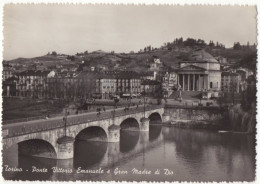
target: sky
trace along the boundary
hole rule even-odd
[[[232,47],[234,42],[239,42],[244,45],[249,41],[251,44],[256,43],[256,7],[252,6],[179,6],[155,5],[151,6],[145,5],[141,6],[131,5],[61,5],[54,4],[50,5],[7,4],[4,8],[4,42],[4,46],[3,59],[8,60],[20,57],[31,58],[29,57],[41,56],[53,51],[64,54],[75,54],[79,52],[100,50],[107,51],[123,52],[138,51],[146,46],[159,47],[166,42],[170,42],[179,37],[188,38],[202,39],[207,42],[212,41],[222,43],[227,47]]]

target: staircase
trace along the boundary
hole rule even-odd
[[[196,99],[200,99],[201,97],[201,92],[199,91],[182,91],[181,93],[182,99],[192,99],[190,100]],[[179,93],[180,92],[176,91],[172,93],[169,98],[172,99],[176,99],[178,97]]]

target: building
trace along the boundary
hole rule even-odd
[[[16,96],[28,97],[37,98],[41,98],[46,97],[47,93],[47,77],[50,72],[51,71],[43,71],[35,70],[37,71],[31,70],[27,70],[17,74],[16,92]]]
[[[18,80],[17,78],[13,76],[14,77],[10,77],[8,78],[4,81],[3,81],[2,85],[3,85],[2,91],[3,89],[2,93],[2,96],[8,97],[12,96],[16,96],[16,85]]]
[[[12,66],[13,65],[7,64],[3,64],[3,81],[5,81],[5,80],[14,76],[14,70]]]
[[[221,77],[221,90],[226,93],[239,93],[240,91],[241,76],[237,73],[227,72],[222,72]]]
[[[142,84],[142,91],[144,91],[143,89],[145,89],[145,94],[147,96],[151,96],[155,97],[159,94],[157,93],[162,93],[161,88],[161,83],[157,81],[153,80],[144,80],[143,82],[142,80],[141,86]]]
[[[155,56],[152,58],[154,59],[154,63],[159,64],[161,64],[160,58],[159,58]]]
[[[142,74],[141,77],[142,80],[156,80],[157,78],[157,72],[155,71],[149,71],[147,72]]]
[[[115,95],[119,95],[121,96],[125,94],[133,95],[141,92],[141,81],[139,77],[136,73],[132,72],[121,72],[111,71],[107,72],[87,71],[83,71],[77,75],[73,76],[57,76],[48,78],[48,94],[50,98],[55,98],[88,99],[92,98],[105,99],[109,99]]]
[[[228,63],[227,58],[221,57],[223,56],[219,56],[214,58],[219,61],[220,65],[227,65]]]
[[[198,49],[194,51],[188,56],[188,59],[179,63],[178,78],[178,83],[181,87],[183,91],[198,91],[217,90],[215,91],[221,90],[221,76],[220,65],[218,61],[212,56],[208,53],[201,49]]]
[[[236,73],[237,73],[241,74],[242,80],[246,80],[249,76],[254,75],[254,72],[251,70],[247,68],[243,68],[241,67],[237,69],[236,68]]]
[[[157,71],[158,72],[160,68],[159,65],[160,64],[155,63],[151,63],[149,69],[149,71]]]
[[[114,75],[104,74],[104,73],[100,75],[99,83],[99,87],[98,84],[96,87],[100,89],[101,90],[99,90],[102,97],[102,99],[108,99],[115,95],[116,95],[117,87],[117,80],[115,76]]]
[[[178,76],[176,72],[167,72],[163,75],[162,80],[162,88],[164,96],[165,97],[167,98],[168,97],[173,93],[173,91],[178,89]]]
[[[81,72],[81,73],[75,76],[63,76],[57,75],[53,77],[49,77],[47,80],[48,86],[48,96],[51,98],[63,98],[63,99],[67,98],[76,99],[74,98],[80,99],[101,98],[100,85],[100,74],[96,72]]]
[[[240,75],[241,77],[241,81],[246,81],[246,80],[248,76],[247,77],[247,72],[243,70],[236,70],[236,73]]]
[[[115,94],[118,95],[122,96],[124,95],[133,96],[138,94],[142,91],[141,86],[141,78],[139,74],[135,72],[131,71],[106,71],[105,74],[116,82],[115,86],[116,86],[115,90]]]

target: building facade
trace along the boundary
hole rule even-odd
[[[75,98],[80,99],[101,98],[100,93],[101,95],[100,88],[100,77],[99,73],[95,72],[81,72],[81,73],[75,76],[65,76],[67,77],[55,76],[50,77],[47,79],[48,87],[48,96],[51,98],[64,98],[62,99],[69,98],[73,99]]]
[[[199,49],[192,52],[188,58],[187,61],[183,61],[179,63],[178,78],[178,83],[183,91],[201,91],[214,90],[218,91],[221,90],[221,76],[220,65],[218,61],[212,56],[208,53],[203,50]]]
[[[238,73],[226,72],[222,72],[221,79],[221,88],[223,92],[228,93],[239,93],[240,91],[241,77]]]
[[[115,82],[115,88],[112,88],[116,90],[114,91],[113,91],[115,95],[123,96],[124,95],[128,95],[130,96],[135,95],[141,93],[142,89],[141,88],[141,77],[136,72],[128,71],[111,71],[109,72],[105,72],[105,73],[111,80],[111,81]]]
[[[37,98],[42,98],[46,97],[47,93],[47,75],[51,72],[49,71],[43,71],[35,70],[37,71],[31,70],[27,70],[17,74],[16,92],[16,96],[28,97]]]
[[[143,80],[141,84],[142,86],[142,92],[143,94],[145,90],[145,94],[146,96],[157,97],[158,95],[162,95],[157,93],[162,93],[161,87],[161,83],[157,81],[153,80],[144,80],[144,82]]]
[[[100,86],[95,86],[100,89],[100,94],[101,92],[102,99],[108,99],[115,95],[117,90],[117,80],[114,75],[101,74],[99,81],[100,81]]]
[[[12,66],[8,64],[4,64],[3,67],[3,81],[5,81],[5,80],[14,76],[14,70]]]
[[[48,88],[48,94],[50,98],[67,98],[88,99],[92,98],[103,99],[109,99],[114,96],[118,95],[122,96],[124,94],[136,94],[141,92],[141,80],[137,75],[130,72],[105,72],[87,71],[83,71],[77,75],[67,76],[54,76],[47,78]]]
[[[168,98],[173,92],[173,91],[178,89],[178,74],[175,72],[167,72],[163,75],[162,80],[162,88],[164,96],[164,97]]]

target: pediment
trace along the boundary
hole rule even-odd
[[[187,65],[189,66],[185,66],[181,68],[180,69],[180,70],[191,71],[205,71],[205,69],[194,65]]]

